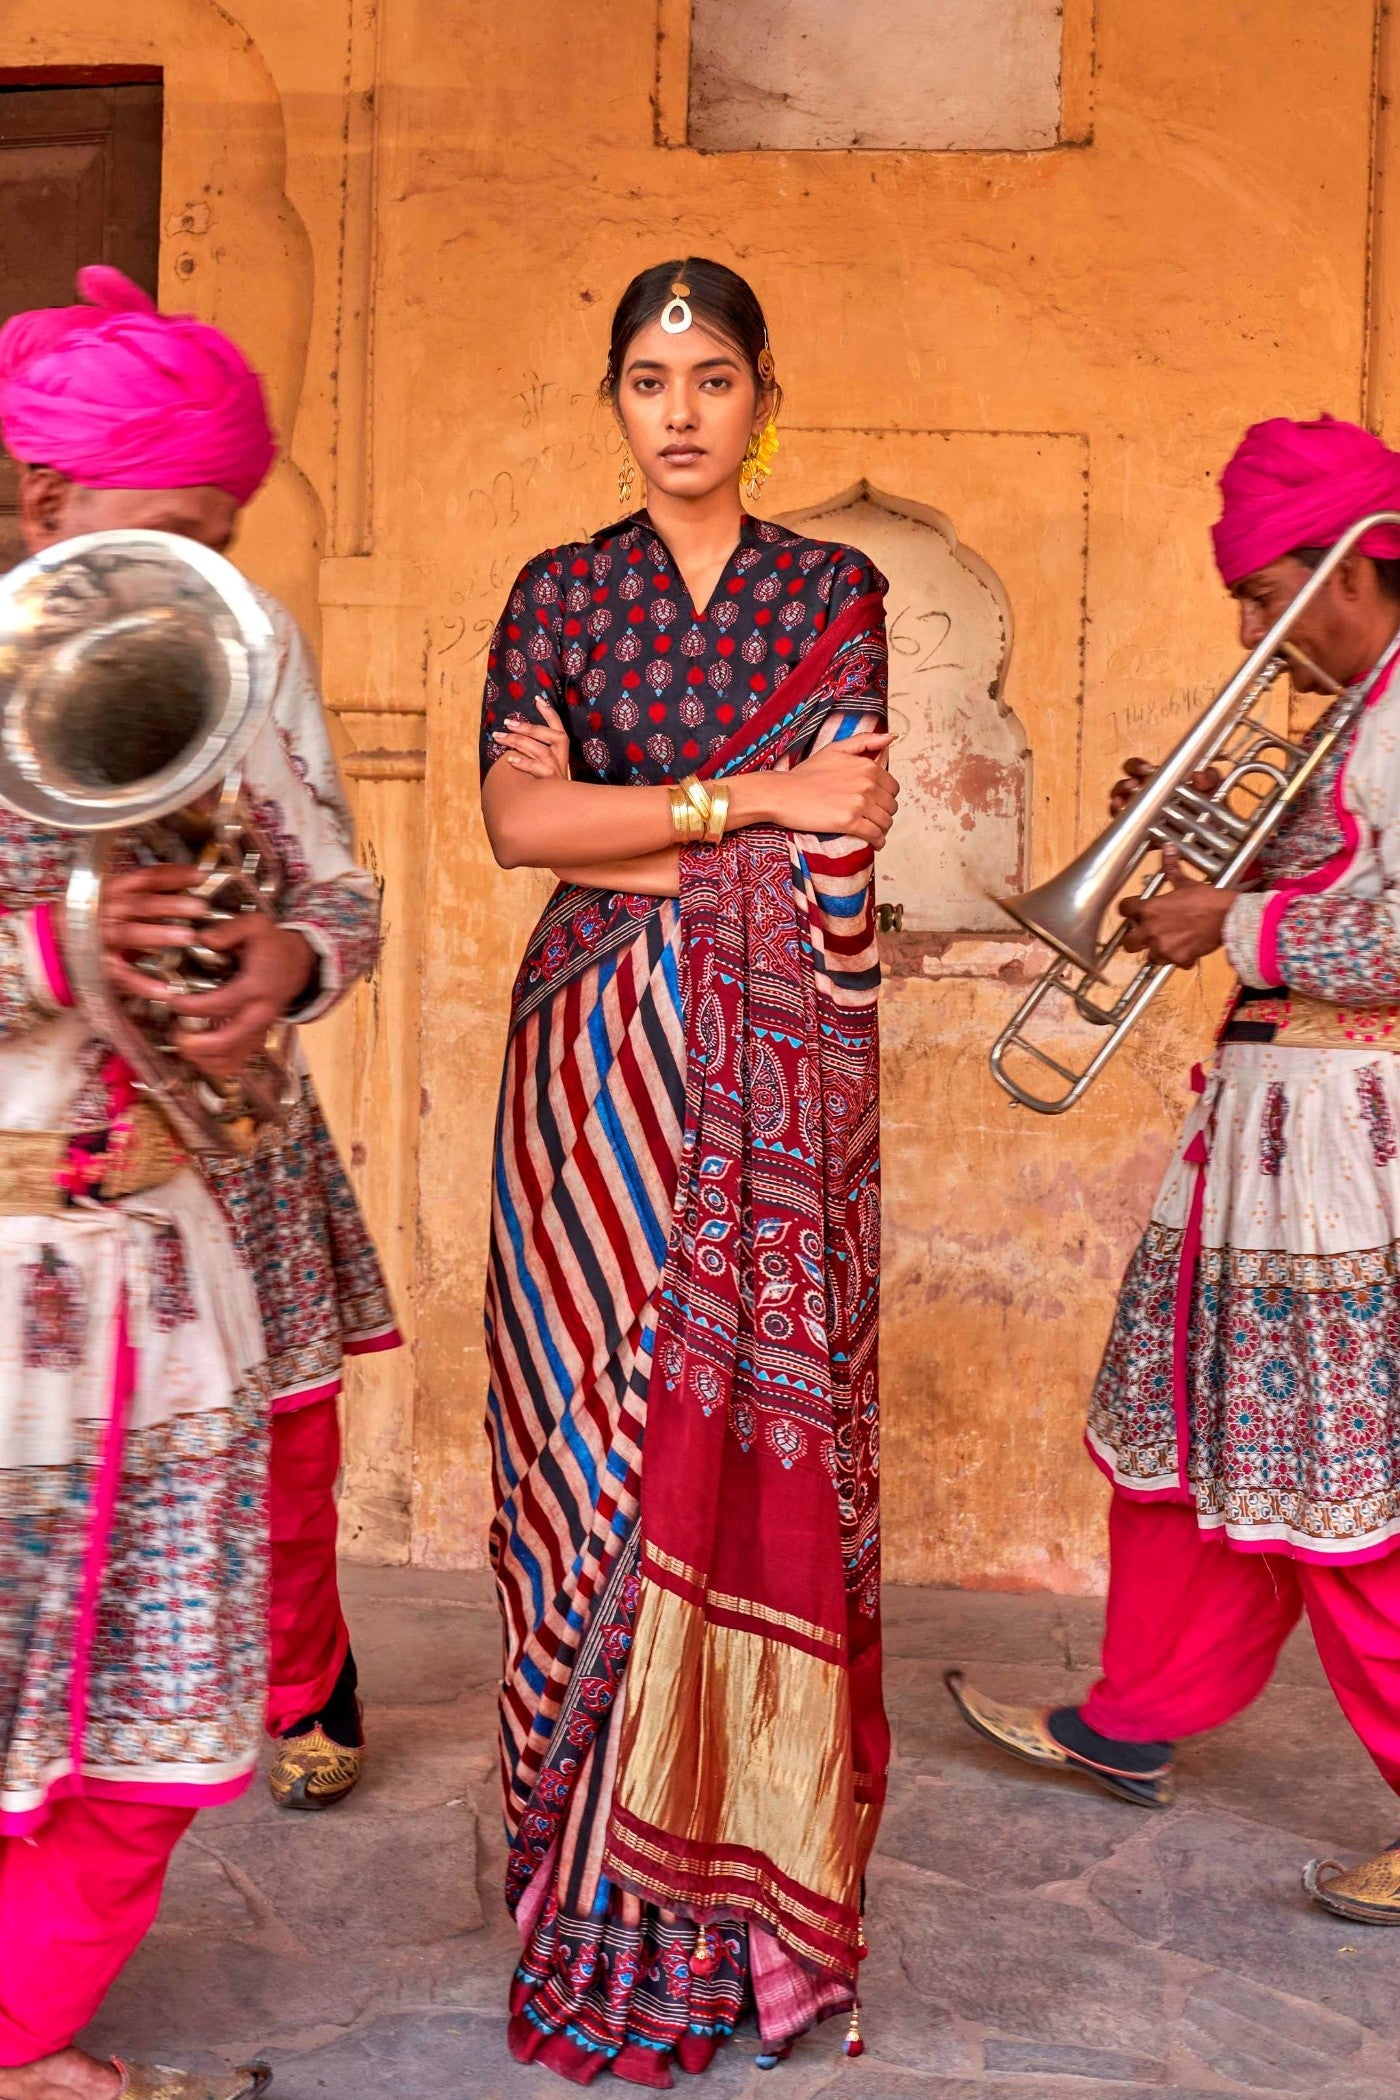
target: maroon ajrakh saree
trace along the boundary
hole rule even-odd
[[[498,1129],[488,1296],[489,1416],[498,1504],[491,1545],[506,1624],[501,1743],[510,1853],[507,1894],[525,1943],[512,1997],[512,2050],[584,2083],[604,2068],[644,2085],[669,2086],[672,2061],[701,2070],[753,1995],[767,2050],[855,2000],[862,1878],[883,1799],[889,1740],[880,1694],[877,1331],[879,1254],[878,1049],[869,848],[757,827],[682,854],[680,904],[561,887],[544,913],[517,978]],[[884,719],[883,587],[865,566],[867,584],[700,770],[717,776],[793,763],[819,743]]]

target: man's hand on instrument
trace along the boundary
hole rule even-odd
[[[170,996],[164,1000],[171,1012],[196,1025],[179,1029],[180,1054],[189,1064],[212,1078],[235,1078],[263,1044],[270,1028],[284,1019],[306,989],[316,963],[316,953],[304,936],[255,911],[205,928],[200,937],[202,945],[237,958],[238,970],[228,983],[208,992]],[[150,997],[150,979],[143,979],[141,989]]]
[[[189,893],[201,878],[189,865],[157,864],[108,873],[102,883],[99,931],[108,973],[123,990],[148,990],[150,980],[143,978],[124,960],[128,953],[180,947],[188,943],[193,929],[206,915],[207,907]]]
[[[1149,898],[1131,898],[1123,901],[1119,909],[1132,928],[1123,945],[1128,952],[1146,952],[1152,963],[1168,963],[1181,969],[1190,966],[1222,945],[1225,919],[1234,895],[1182,874],[1180,855],[1175,847],[1163,848],[1162,865],[1169,884]]]
[[[1124,773],[1114,784],[1110,792],[1109,807],[1110,817],[1116,819],[1159,770],[1149,761],[1139,758],[1131,758],[1124,762]],[[1199,770],[1190,777],[1190,786],[1203,795],[1212,795],[1220,785],[1221,776],[1213,767]]]

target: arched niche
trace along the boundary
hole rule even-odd
[[[891,757],[901,783],[900,816],[876,865],[877,903],[902,906],[905,932],[948,933],[1006,929],[1008,922],[991,898],[1025,886],[1031,758],[1022,725],[1000,699],[1013,637],[1007,593],[990,568],[959,542],[950,520],[931,508],[881,492],[862,481],[838,496],[783,521],[814,537],[849,542],[870,556],[889,581],[890,723],[901,735]]]

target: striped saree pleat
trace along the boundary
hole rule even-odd
[[[496,1507],[490,1549],[505,1621],[502,1753],[510,1835],[527,1808],[596,1595],[636,1515],[651,1343],[651,1306],[670,1231],[683,1107],[685,1062],[676,905],[668,901],[649,914],[628,946],[572,978],[518,1021],[508,1045],[497,1140],[487,1304],[491,1380],[488,1397]]]

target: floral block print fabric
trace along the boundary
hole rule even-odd
[[[332,1397],[340,1385],[343,1354],[396,1345],[398,1337],[392,1305],[374,1245],[324,1117],[312,1080],[306,1075],[299,1100],[282,1124],[265,1129],[252,1153],[244,1157],[207,1159],[203,1169],[232,1229],[238,1252],[255,1285],[267,1344],[270,1384],[277,1411]]]
[[[1356,724],[1343,734],[1262,852],[1226,922],[1226,951],[1243,984],[1259,988],[1285,985],[1295,994],[1345,1007],[1375,1007],[1400,998],[1400,658],[1393,643],[1368,681],[1325,712],[1305,742],[1316,742],[1336,713],[1364,699]]]
[[[190,1171],[122,1206],[82,1208],[47,1220],[0,1216],[0,1832],[21,1833],[81,1776],[88,1788],[174,1801],[220,1798],[246,1780],[258,1752],[265,1659],[267,1395],[257,1310],[212,1199]]]
[[[1176,1328],[1184,1236],[1198,1172],[1204,1177],[1200,1252],[1190,1284],[1186,1387],[1189,1415],[1188,1485],[1204,1527],[1223,1528],[1234,1542],[1328,1559],[1380,1551],[1400,1530],[1400,1168],[1393,1136],[1400,1110],[1400,1069],[1392,1055],[1229,1044],[1186,1131],[1124,1285],[1090,1410],[1089,1446],[1117,1483],[1128,1492],[1177,1495]],[[1199,1135],[1210,1151],[1203,1167],[1185,1159]]]

